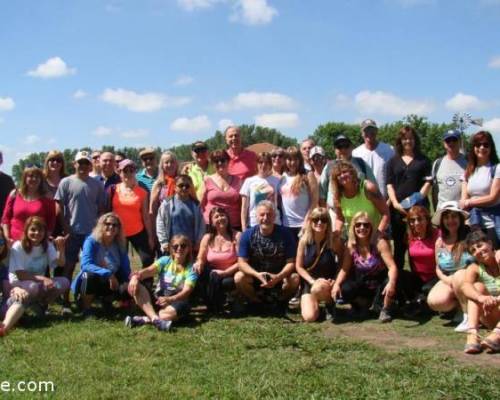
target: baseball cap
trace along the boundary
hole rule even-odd
[[[129,159],[125,159],[121,161],[118,166],[119,166],[119,169],[122,170],[126,168],[127,166],[131,166],[136,169],[136,165],[135,162]]]
[[[139,157],[142,158],[145,156],[150,155],[155,155],[155,149],[151,147],[147,147],[149,148],[145,148],[139,152]]]
[[[315,147],[311,148],[309,155],[310,158],[314,157],[313,156],[318,154],[324,157],[326,154],[324,149],[320,146],[313,146]]]
[[[361,129],[362,131],[367,128],[370,127],[372,127],[378,129],[378,127],[375,121],[371,119],[365,119],[361,124]]]
[[[89,152],[84,150],[83,150],[76,153],[74,161],[77,162],[81,160],[86,160],[89,162],[91,162],[91,157]]]
[[[197,151],[203,151],[208,150],[208,148],[206,144],[202,141],[197,141],[192,144],[192,151],[196,152]]]
[[[348,143],[352,144],[351,140],[346,136],[342,134],[340,135],[338,135],[334,140],[334,146],[337,146],[339,143],[347,141]]]
[[[459,131],[455,129],[450,129],[445,132],[443,136],[443,140],[446,140],[453,137],[456,138],[460,138],[460,131]]]

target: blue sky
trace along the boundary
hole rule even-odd
[[[449,122],[454,112],[468,112],[485,120],[485,126],[500,141],[500,0],[107,0],[76,0],[12,1],[0,0],[0,148],[4,154],[6,172],[21,157],[31,152],[87,146],[98,148],[105,144],[120,146],[158,145],[164,147],[210,137],[214,132],[230,123],[254,123],[277,128],[287,135],[302,138],[312,133],[317,126],[328,121],[358,122],[368,116],[381,123],[397,120],[409,113],[417,113],[437,122]]]

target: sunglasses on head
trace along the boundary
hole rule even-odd
[[[490,148],[490,143],[486,142],[478,142],[480,143],[475,143],[474,146],[475,148],[479,148],[482,147],[487,149]]]
[[[35,163],[29,163],[25,165],[25,169],[30,168],[39,168],[40,170],[41,166],[39,164]]]
[[[371,224],[367,222],[358,222],[354,224],[355,228],[360,228],[362,227],[368,229],[371,227]]]
[[[328,218],[325,216],[321,216],[323,217],[314,217],[311,219],[313,223],[323,222],[321,223],[325,224],[328,223]]]
[[[189,246],[185,243],[179,243],[181,244],[176,244],[172,245],[172,249],[175,251],[180,250],[178,249],[184,250]]]

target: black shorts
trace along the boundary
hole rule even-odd
[[[189,315],[191,309],[191,305],[189,300],[180,300],[173,302],[168,305],[174,308],[179,319],[183,318]],[[156,305],[156,301],[159,297],[168,296],[174,295],[176,293],[169,292],[165,290],[157,290],[152,297],[154,301],[155,308],[159,308]]]
[[[94,295],[98,297],[107,297],[111,296],[117,300],[122,300],[129,299],[130,297],[127,290],[127,283],[120,283],[118,290],[114,291],[110,289],[109,278],[105,277],[89,272],[83,272],[79,292],[82,295]]]

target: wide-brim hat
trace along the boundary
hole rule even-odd
[[[448,202],[443,202],[440,208],[436,211],[431,220],[434,225],[439,226],[441,221],[442,214],[447,211],[451,211],[456,212],[460,214],[465,218],[463,219],[468,219],[470,214],[466,211],[460,208],[457,201],[446,201]]]

